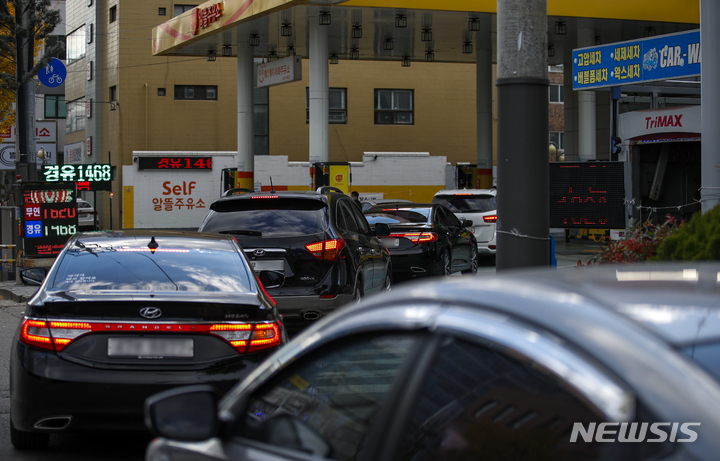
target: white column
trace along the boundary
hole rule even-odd
[[[250,44],[251,24],[240,24],[237,30],[237,146],[236,165],[238,172],[236,187],[254,189],[254,55],[254,48]]]
[[[597,150],[596,133],[597,129],[596,118],[596,95],[594,91],[585,90],[578,92],[577,96],[578,102],[578,151],[580,161],[593,160],[597,159]],[[577,34],[578,38],[578,47],[580,48],[594,45],[594,29],[590,28],[578,28]]]
[[[328,26],[319,26],[319,9],[315,9],[308,17],[309,25],[309,59],[310,63],[309,70],[309,160],[311,164],[318,162],[329,162],[329,74],[328,51]]]
[[[701,99],[701,114],[702,132],[701,155],[702,168],[701,179],[701,209],[703,213],[708,211],[720,202],[720,170],[716,167],[720,162],[720,132],[717,128],[720,121],[720,91],[715,80],[720,70],[720,58],[718,54],[720,35],[720,4],[714,0],[700,0],[701,57],[702,65],[701,71],[703,83]]]

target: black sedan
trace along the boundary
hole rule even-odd
[[[382,222],[390,227],[391,235],[381,237],[383,245],[389,250],[392,260],[393,276],[394,280],[400,280],[429,275],[441,275],[448,276],[455,272],[477,274],[478,264],[477,242],[471,230],[472,221],[460,220],[444,205],[427,203],[410,203],[406,204],[394,203],[388,205],[380,204],[366,210],[364,214],[371,226]]]
[[[49,434],[76,431],[119,429],[144,430],[142,410],[145,397],[173,386],[195,383],[208,383],[221,395],[247,374],[272,351],[285,342],[287,337],[273,301],[263,290],[236,241],[232,237],[209,234],[153,231],[115,231],[77,234],[68,241],[27,306],[12,347],[10,366],[10,428],[12,444],[19,449],[39,449],[48,445]],[[30,283],[43,278],[39,268],[25,270],[22,277]]]
[[[369,461],[502,460],[512,461],[665,460],[715,461],[720,453],[720,386],[718,382],[720,333],[719,265],[657,265],[509,272],[495,276],[415,282],[336,313],[299,336],[265,362],[215,405],[214,395],[201,388],[176,389],[175,395],[153,396],[148,402],[148,422],[160,436],[148,447],[146,461],[288,460],[324,459]]]

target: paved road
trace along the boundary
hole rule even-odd
[[[10,443],[9,430],[9,414],[10,408],[8,367],[11,344],[15,335],[15,330],[24,310],[24,304],[7,299],[0,299],[0,460],[7,461],[143,461],[144,451],[149,439],[132,434],[114,433],[102,433],[89,435],[56,435],[51,438],[48,450],[33,452],[15,450]]]

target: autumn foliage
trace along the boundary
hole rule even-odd
[[[656,257],[658,249],[665,239],[671,235],[675,230],[682,227],[684,223],[671,215],[667,215],[664,223],[657,225],[647,221],[629,228],[622,239],[613,241],[603,247],[601,252],[590,260],[587,264],[626,263],[630,263],[646,261]]]

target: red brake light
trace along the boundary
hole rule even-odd
[[[405,238],[413,242],[414,244],[431,242],[438,239],[437,233],[431,232],[413,232],[411,233],[400,233],[392,234],[388,237]]]
[[[458,196],[471,196],[474,194],[470,193],[456,193],[453,195]]]
[[[29,319],[24,319],[22,325],[20,338],[22,342],[31,345],[50,350],[54,347],[58,352],[63,350],[71,341],[80,336],[92,331],[92,326],[85,322],[45,321]]]
[[[486,215],[488,216],[484,216],[483,219],[486,222],[491,223],[495,223],[497,220],[497,215]]]
[[[265,349],[279,345],[281,341],[279,326],[275,323],[260,323],[255,325],[255,329],[253,332],[252,337],[247,352],[254,352],[260,350]]]
[[[250,198],[255,199],[277,199],[280,197],[276,195],[262,195],[260,196],[253,196]]]
[[[275,306],[277,306],[277,304],[275,300],[267,293],[262,283],[259,278],[260,277],[256,277],[259,285],[263,293],[272,301]]]
[[[315,258],[333,261],[337,260],[340,252],[346,243],[344,239],[331,239],[312,243],[306,245],[306,248]]]

